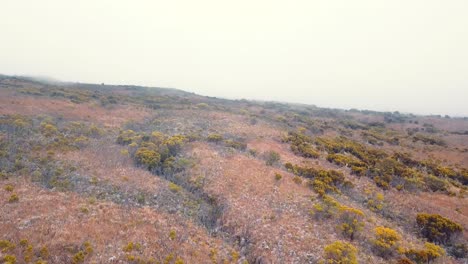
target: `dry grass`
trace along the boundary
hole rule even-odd
[[[237,237],[242,237],[250,241],[250,255],[255,256],[271,263],[302,263],[310,259],[318,259],[321,255],[322,247],[336,238],[330,227],[320,227],[310,220],[309,211],[312,203],[310,199],[315,196],[308,187],[294,183],[292,174],[265,165],[264,161],[253,159],[241,154],[236,154],[225,157],[207,144],[197,142],[193,147],[191,153],[200,162],[198,167],[194,169],[193,174],[204,174],[208,180],[206,190],[220,200],[225,202],[227,206],[223,219],[224,228]],[[274,178],[275,173],[280,173],[284,176],[279,182]]]
[[[129,120],[140,121],[149,116],[151,111],[140,107],[129,105],[121,105],[110,108],[105,108],[94,103],[82,103],[78,104],[62,99],[55,99],[43,97],[39,97],[16,95],[9,91],[0,90],[0,114],[18,114],[31,116],[46,115],[57,117],[66,117],[67,119],[94,122],[107,127],[119,127]]]
[[[136,189],[151,192],[158,192],[162,188],[167,186],[167,182],[153,175],[148,171],[144,169],[136,167],[128,154],[122,154],[121,150],[126,148],[114,144],[108,145],[103,143],[80,150],[64,153],[58,153],[56,157],[60,160],[77,163],[79,170],[84,173],[97,178],[98,180],[107,182],[120,187],[124,190]]]
[[[72,193],[62,193],[45,190],[34,185],[23,179],[5,182],[14,185],[20,198],[19,202],[13,204],[6,202],[8,193],[0,192],[0,239],[8,239],[18,244],[20,239],[27,239],[36,248],[47,246],[51,256],[47,263],[70,263],[71,254],[66,248],[77,247],[86,241],[90,241],[95,251],[86,262],[107,263],[121,263],[125,258],[125,253],[122,249],[128,242],[141,243],[141,250],[131,253],[146,259],[153,257],[160,260],[171,253],[182,258],[188,263],[207,263],[211,249],[217,249],[220,256],[226,256],[230,249],[224,242],[209,236],[204,230],[177,216],[154,211],[147,207],[141,208],[122,207],[108,202],[99,202],[91,204],[86,200]],[[176,240],[169,239],[169,234],[172,229],[176,232]],[[88,208],[89,212],[83,213],[82,207]],[[16,252],[17,256],[21,257],[20,248]]]

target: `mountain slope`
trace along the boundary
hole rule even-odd
[[[466,259],[468,209],[465,192],[468,179],[468,119],[367,111],[326,109],[303,105],[270,102],[234,101],[202,96],[173,89],[49,82],[20,77],[0,76],[0,209],[0,257],[7,261],[15,258],[18,263],[44,261],[52,263],[315,263],[339,258],[336,249],[349,253],[348,260],[355,258],[360,263],[384,263],[408,260],[418,262],[463,263]],[[431,219],[441,228],[428,233]],[[431,218],[433,213],[444,218]]]

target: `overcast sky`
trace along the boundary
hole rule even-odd
[[[173,0],[126,1],[122,0],[29,0],[2,0],[0,4],[0,73],[50,76],[67,81],[141,85],[178,88],[210,96],[299,102],[329,107],[352,108],[432,114],[468,115],[468,0],[339,0],[307,1],[241,0],[232,1],[214,0],[181,1]]]

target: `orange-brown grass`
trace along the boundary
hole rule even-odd
[[[225,133],[229,133],[234,134],[247,138],[279,138],[281,135],[281,131],[270,125],[260,120],[254,125],[250,124],[250,118],[247,116],[228,113],[222,112],[212,112],[207,116],[210,118],[217,121],[214,127],[215,131],[221,131]]]
[[[235,236],[245,238],[250,241],[250,257],[255,257],[275,263],[283,263],[302,262],[312,256],[319,258],[323,246],[337,238],[331,226],[321,227],[310,221],[309,210],[311,206],[311,198],[316,196],[305,184],[299,185],[293,182],[293,175],[275,168],[266,166],[264,161],[250,158],[245,155],[239,154],[224,156],[206,143],[194,143],[192,147],[191,154],[201,163],[193,170],[193,174],[204,174],[209,182],[204,189],[227,204],[227,209],[223,216],[223,224],[226,229]],[[275,172],[284,175],[278,182],[275,178]]]
[[[205,230],[190,223],[177,216],[153,211],[149,207],[139,208],[125,207],[106,202],[99,202],[91,204],[86,200],[72,193],[63,193],[46,190],[38,187],[23,179],[12,179],[1,183],[14,184],[16,192],[20,198],[17,203],[7,203],[8,193],[0,190],[0,239],[10,240],[18,246],[11,252],[17,256],[22,264],[23,253],[18,241],[22,239],[27,239],[37,252],[43,245],[48,248],[50,255],[47,263],[71,263],[71,258],[76,252],[78,247],[88,240],[95,251],[91,255],[87,256],[86,263],[122,263],[126,258],[126,254],[122,248],[130,242],[141,244],[141,248],[128,253],[146,260],[152,257],[158,260],[164,259],[167,255],[172,254],[176,257],[180,257],[187,263],[208,263],[211,249],[217,250],[220,259],[230,253],[231,249],[218,239],[210,237]],[[171,231],[175,232],[175,237],[171,240],[170,235]],[[87,212],[83,212],[83,207],[89,208]]]
[[[464,229],[463,235],[465,240],[468,239],[468,198],[464,197],[451,197],[444,194],[434,193],[420,193],[416,194],[406,193],[392,191],[387,194],[387,200],[396,208],[412,219],[416,219],[416,215],[420,213],[439,214],[452,220],[462,225]]]
[[[120,105],[109,108],[105,108],[94,103],[83,103],[77,104],[65,99],[54,99],[45,97],[41,97],[14,95],[10,91],[0,90],[0,114],[17,114],[34,116],[43,114],[58,117],[64,117],[71,120],[75,120],[95,122],[108,127],[119,127],[126,122],[130,120],[139,121],[150,115],[150,110],[140,107],[129,105]]]
[[[99,145],[87,147],[87,148],[70,152],[56,154],[59,160],[78,162],[78,169],[91,177],[95,177],[99,180],[108,182],[113,185],[122,187],[123,190],[130,189],[136,189],[149,192],[158,192],[162,186],[167,186],[167,182],[149,172],[149,171],[142,168],[138,168],[127,154],[120,152],[126,148],[115,144],[113,145],[99,144]]]

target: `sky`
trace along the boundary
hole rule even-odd
[[[176,88],[205,95],[227,98],[241,98],[303,103],[326,107],[350,108],[459,116],[468,116],[468,0],[282,0],[238,0],[234,1],[214,0],[183,1],[179,0],[73,0],[2,0],[0,7],[0,74],[46,76],[65,81],[116,84],[128,84]]]

